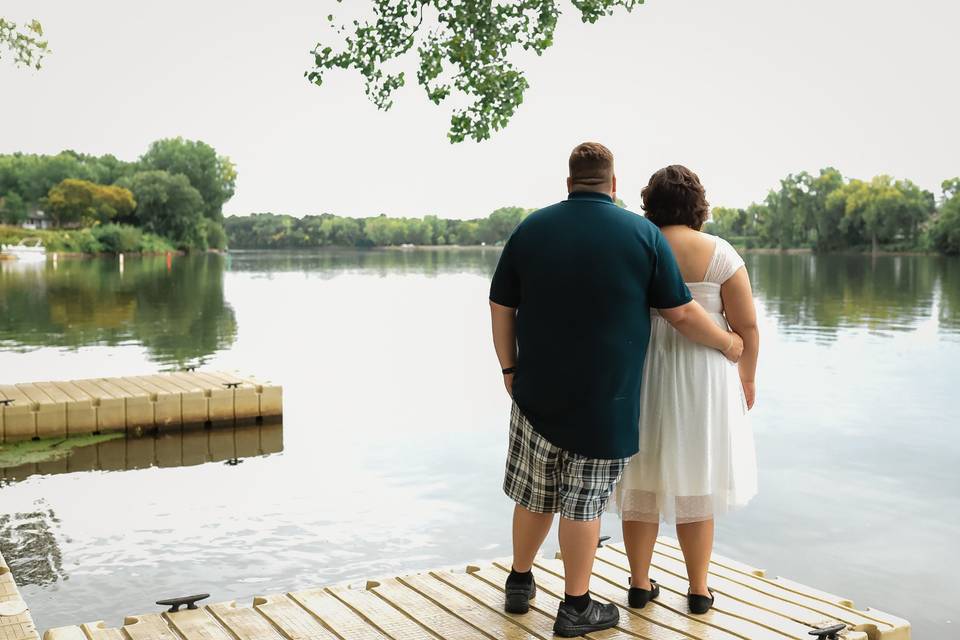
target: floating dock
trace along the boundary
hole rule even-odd
[[[69,437],[102,433],[125,432],[132,435],[154,430],[161,432],[167,429],[212,423],[233,423],[282,415],[282,390],[280,386],[224,372],[190,371],[154,375],[0,385],[0,443],[37,439]]]
[[[40,640],[26,604],[21,598],[13,576],[1,553],[0,556],[0,640]]]
[[[440,570],[402,577],[368,581],[365,585],[319,588],[253,598],[252,607],[239,606],[234,602],[212,604],[193,609],[128,616],[120,629],[108,628],[101,622],[51,629],[44,634],[44,640],[408,640],[420,639],[511,640],[551,638],[555,612],[564,592],[562,561],[539,559],[534,570],[539,590],[528,614],[515,615],[504,613],[502,588],[510,567],[509,559],[459,570]],[[685,595],[687,587],[681,553],[676,540],[661,538],[656,549],[652,576],[661,586],[661,597],[642,609],[627,609],[628,562],[621,544],[599,548],[591,586],[594,598],[621,605],[619,627],[586,636],[599,640],[758,640],[811,639],[811,631],[839,624],[844,627],[839,636],[847,640],[910,640],[910,625],[904,620],[873,609],[859,609],[849,600],[779,578],[768,578],[764,571],[715,555],[709,580],[716,593],[715,607],[704,616],[689,615]]]

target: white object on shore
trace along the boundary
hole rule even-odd
[[[45,248],[39,238],[24,238],[16,245],[0,245],[0,254],[7,256],[11,256],[16,259],[21,261],[34,262],[45,261],[47,256]],[[34,244],[27,244],[32,241]]]

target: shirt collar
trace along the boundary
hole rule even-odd
[[[608,203],[613,203],[614,201],[610,195],[593,191],[574,191],[568,194],[568,200],[589,200]]]

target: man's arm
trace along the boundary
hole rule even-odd
[[[517,356],[516,331],[516,309],[498,304],[490,300],[493,339],[495,350],[502,370],[516,366]],[[512,395],[513,373],[504,374],[504,384],[508,394]]]
[[[743,341],[739,335],[733,332],[724,330],[714,322],[703,308],[694,300],[680,306],[668,309],[658,309],[659,313],[680,333],[685,337],[693,341],[721,351],[731,362],[738,362],[743,352],[744,346]]]

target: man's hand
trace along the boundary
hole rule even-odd
[[[736,332],[728,332],[731,339],[730,346],[722,353],[726,358],[733,363],[737,363],[740,359],[743,353],[744,347],[744,343],[741,337]]]
[[[504,374],[504,385],[508,394],[512,399],[513,395],[512,389],[514,376],[513,372],[508,374]]]
[[[741,382],[747,406],[748,410],[752,409],[754,405],[756,397],[756,383],[753,381],[742,381]]]

